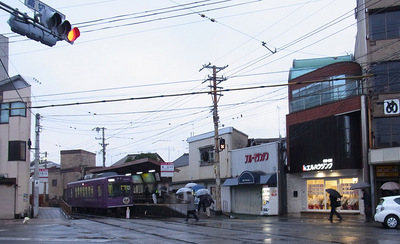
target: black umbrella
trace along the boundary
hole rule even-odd
[[[337,198],[340,198],[341,196],[339,192],[333,189],[326,189],[325,191],[329,194]]]

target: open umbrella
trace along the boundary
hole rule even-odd
[[[186,192],[192,192],[192,189],[185,187],[178,189],[176,193],[177,194],[183,193]]]
[[[200,189],[195,192],[196,196],[207,195],[205,194],[210,194],[210,193],[208,189],[202,188],[204,189]]]
[[[350,189],[353,190],[357,189],[368,188],[372,186],[369,183],[365,182],[359,182],[357,183],[356,183],[352,185],[351,185]]]
[[[391,191],[400,190],[400,184],[395,182],[387,182],[383,184],[380,188],[383,190],[389,190]]]
[[[341,196],[339,192],[333,189],[326,189],[325,191],[329,194],[333,196],[333,197],[340,198]]]
[[[198,184],[194,183],[188,183],[184,186],[187,188],[190,188]]]
[[[191,189],[196,192],[196,191],[200,189],[203,189],[206,188],[202,185],[194,185],[196,186],[192,186]]]

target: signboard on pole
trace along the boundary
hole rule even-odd
[[[39,179],[41,183],[47,183],[48,181],[48,169],[39,169]]]
[[[25,0],[25,5],[33,10],[37,11],[37,12],[41,13],[47,9],[50,9],[51,11],[59,13],[62,19],[65,19],[66,17],[65,15],[54,9],[48,5],[38,0]]]
[[[172,162],[161,162],[161,177],[173,177],[174,175],[174,163]]]

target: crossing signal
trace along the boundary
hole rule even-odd
[[[219,146],[221,151],[225,149],[226,145],[225,144],[225,139],[221,138],[220,139],[220,144],[219,142],[220,145]]]

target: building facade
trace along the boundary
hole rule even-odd
[[[216,179],[215,170],[215,159],[214,136],[214,132],[210,132],[208,133],[202,134],[188,138],[189,148],[189,163],[182,163],[178,168],[180,172],[175,172],[174,176],[172,179],[172,186],[175,190],[180,188],[191,182],[197,183],[205,186],[209,189],[213,196],[215,196]],[[225,140],[226,148],[220,152],[220,178],[222,183],[227,178],[232,178],[231,169],[232,165],[229,154],[231,150],[247,147],[248,141],[248,136],[232,127],[227,127],[225,128],[219,129],[219,137]]]
[[[48,180],[48,189],[49,199],[58,199],[63,197],[67,188],[67,184],[76,180],[83,179],[87,172],[95,168],[96,168],[96,154],[94,153],[79,149],[75,150],[66,150],[60,151],[61,160],[60,164],[60,168],[55,168],[49,169]]]
[[[28,148],[28,142],[31,132],[31,112],[26,108],[30,106],[31,87],[21,76],[17,75],[0,81],[0,175],[0,207],[0,219],[18,218],[29,215],[29,185],[30,152]]]
[[[368,145],[369,151],[368,157],[370,168],[370,180],[373,199],[373,206],[377,204],[380,197],[392,194],[396,194],[396,192],[384,191],[380,189],[383,183],[390,181],[399,182],[400,148],[400,81],[399,77],[400,71],[400,2],[393,0],[387,0],[383,1],[375,0],[368,1],[364,0],[358,0],[356,9],[357,29],[357,36],[355,50],[355,60],[362,66],[363,74],[374,76],[365,80],[365,94],[368,94],[368,118],[369,122],[368,133]]]
[[[273,142],[234,150],[230,151],[230,160],[232,163],[232,177],[225,180],[222,186],[221,194],[222,208],[223,212],[229,212],[242,214],[263,215],[278,215],[279,211],[279,192],[277,186],[278,174],[279,152],[280,142]]]
[[[331,188],[337,190],[343,195],[341,211],[360,213],[362,202],[357,191],[350,190],[351,185],[360,181],[364,181],[366,163],[364,163],[362,142],[363,138],[362,128],[365,123],[365,113],[364,108],[365,100],[362,94],[362,84],[359,78],[361,71],[360,65],[354,62],[352,55],[339,57],[310,59],[302,60],[295,60],[289,76],[289,113],[286,118],[287,128],[287,151],[288,163],[287,186],[287,204],[289,213],[314,212],[326,212],[330,211],[329,197],[325,190]]]

